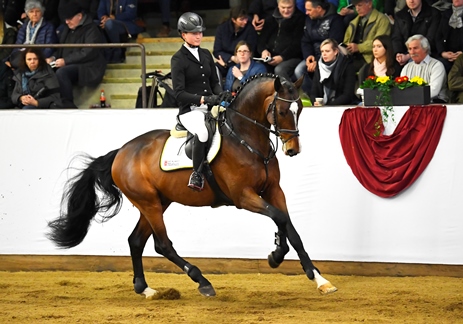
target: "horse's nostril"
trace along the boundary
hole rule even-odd
[[[295,150],[291,149],[287,151],[287,155],[291,156],[289,157],[297,155],[297,152]]]

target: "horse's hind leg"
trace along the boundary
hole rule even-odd
[[[148,299],[153,297],[158,292],[150,288],[146,282],[144,274],[143,267],[142,256],[144,248],[149,237],[153,232],[151,227],[147,221],[146,218],[141,215],[140,219],[128,239],[132,261],[134,276],[133,280],[134,288],[136,293],[145,295]]]
[[[163,207],[162,211],[155,207],[151,206],[144,209],[143,215],[149,225],[154,233],[153,235],[155,242],[155,248],[158,253],[162,255],[175,264],[187,274],[191,279],[199,284],[198,291],[205,296],[215,296],[216,293],[212,285],[202,274],[199,268],[189,263],[179,256],[177,253],[168,237],[163,219],[163,213],[168,206]],[[137,274],[139,275],[143,273],[141,262],[141,254],[140,257],[140,261],[135,264],[134,262],[134,268],[141,269]]]

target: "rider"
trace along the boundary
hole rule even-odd
[[[190,177],[188,186],[194,190],[201,191],[204,185],[204,177],[201,170],[205,156],[206,143],[208,138],[208,133],[205,123],[205,112],[219,103],[219,95],[222,91],[213,57],[208,50],[200,48],[200,44],[203,36],[204,27],[203,20],[197,13],[187,12],[180,16],[177,26],[180,35],[184,42],[180,49],[174,54],[171,60],[171,73],[173,86],[176,98],[180,105],[178,119],[187,130],[194,135],[192,158],[193,164],[193,172]]]

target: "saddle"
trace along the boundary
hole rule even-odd
[[[170,171],[188,168],[192,168],[192,147],[194,135],[187,131],[187,130],[181,123],[177,116],[177,125],[170,131],[170,136],[166,141],[161,155],[160,162],[161,169],[165,171]],[[215,157],[219,151],[221,143],[221,136],[218,131],[218,116],[225,110],[215,107],[211,111],[205,114],[205,124],[208,131],[208,139],[206,145],[206,150],[207,154],[206,158],[207,162],[211,162]]]

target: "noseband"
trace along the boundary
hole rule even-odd
[[[278,124],[278,122],[276,116],[276,101],[279,100],[290,103],[291,104],[298,101],[301,98],[299,97],[295,99],[287,99],[280,97],[279,97],[277,92],[275,92],[273,101],[270,104],[267,109],[266,114],[272,113],[273,127],[274,125],[275,131],[273,131],[267,128],[269,131],[273,133],[280,138],[283,144],[284,144],[293,138],[297,136],[299,136],[299,130],[297,129],[293,130],[287,129],[279,129]],[[285,141],[281,136],[282,133],[291,134],[293,135]]]

